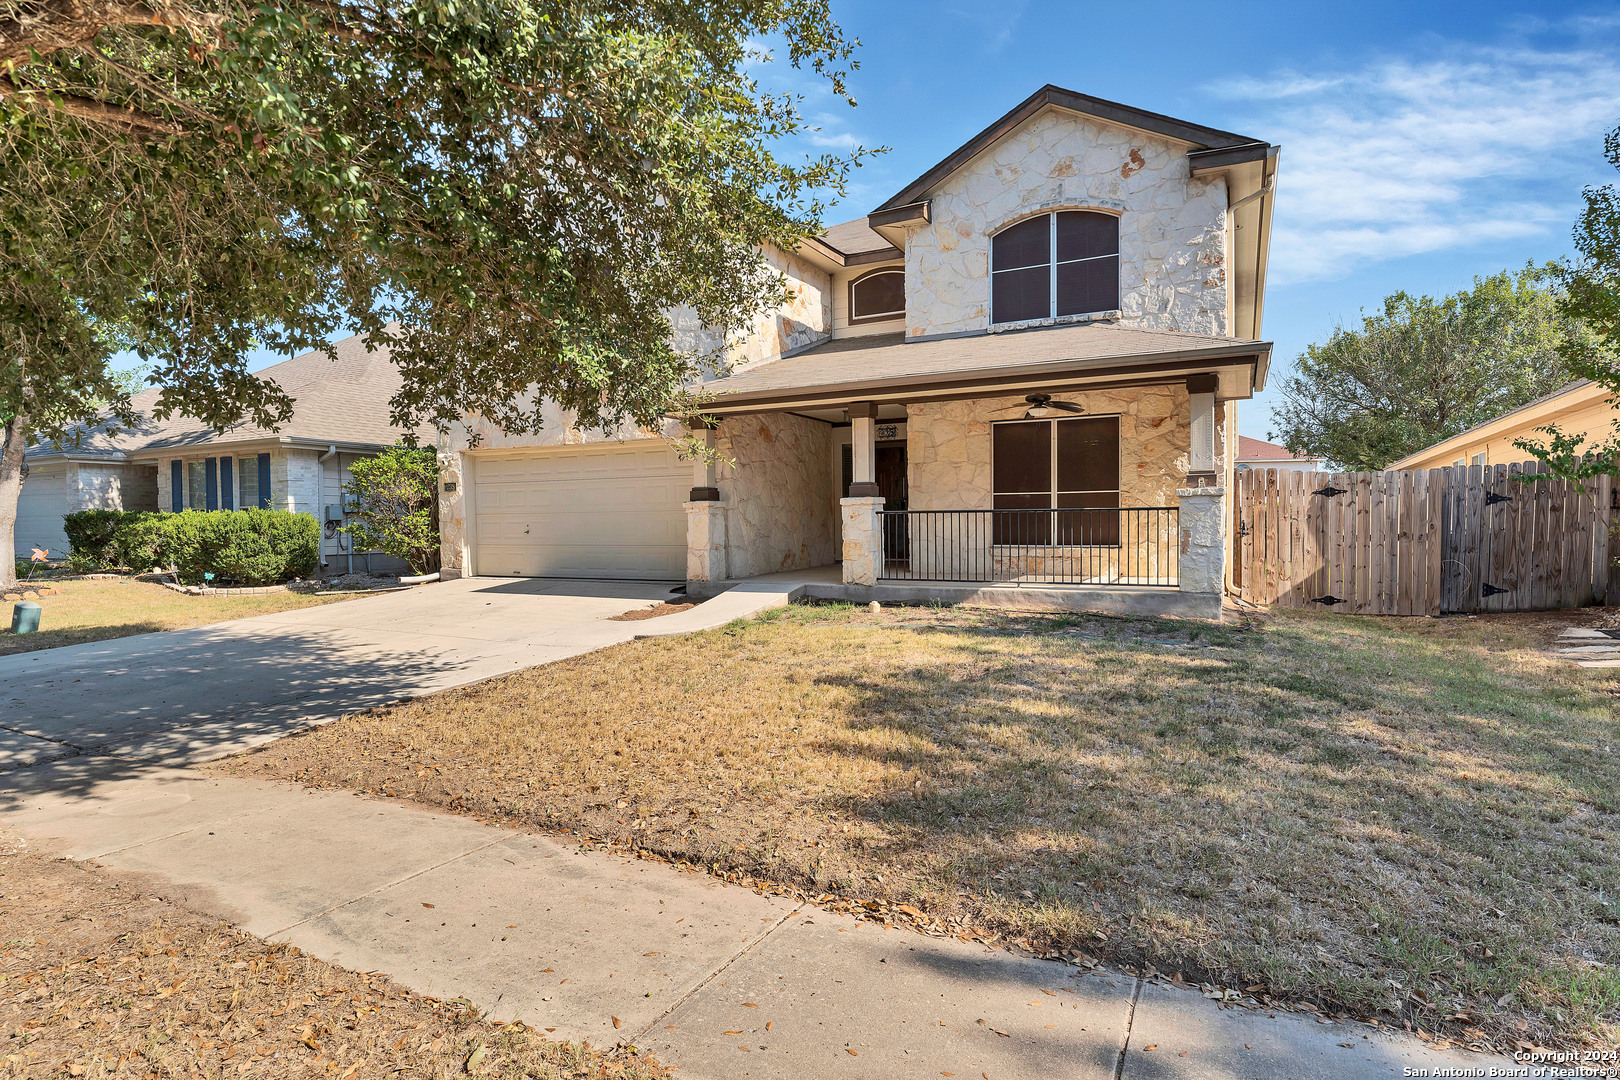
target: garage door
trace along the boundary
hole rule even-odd
[[[63,528],[63,517],[66,507],[66,464],[58,462],[42,466],[32,465],[27,478],[23,483],[18,502],[14,537],[16,554],[27,558],[34,546],[47,548],[53,557],[64,557],[68,550],[68,541]]]
[[[584,577],[684,580],[686,575],[686,524],[683,506],[692,478],[692,465],[680,461],[663,441],[615,444],[476,456],[474,467],[474,571],[481,575]]]

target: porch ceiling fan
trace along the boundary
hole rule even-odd
[[[1040,419],[1058,416],[1065,412],[1078,414],[1085,411],[1084,407],[1075,403],[1063,401],[1054,401],[1052,395],[1043,393],[1027,394],[1023,400],[1030,406],[1024,413],[1024,419]],[[1001,411],[1013,411],[1010,409]]]

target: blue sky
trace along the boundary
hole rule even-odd
[[[807,74],[771,64],[762,74],[768,89],[797,89],[820,126],[812,141],[831,148],[891,146],[857,172],[848,197],[825,216],[830,223],[865,214],[1045,82],[1278,143],[1283,146],[1264,333],[1274,343],[1273,387],[1304,348],[1398,289],[1439,295],[1467,287],[1474,276],[1565,256],[1583,185],[1620,180],[1601,154],[1603,133],[1620,123],[1620,4],[1399,3],[1077,3],[833,0],[835,17],[862,45],[850,86],[857,108],[838,102]],[[1240,410],[1242,432],[1265,438],[1269,423],[1269,393]]]
[[[1045,82],[1278,143],[1283,147],[1263,336],[1275,342],[1272,386],[1304,348],[1398,289],[1439,295],[1468,287],[1474,276],[1566,255],[1583,185],[1620,180],[1602,156],[1603,133],[1620,123],[1620,4],[1385,3],[1075,3],[834,0],[835,17],[863,43],[850,88],[858,108],[834,102],[807,78],[780,81],[805,91],[825,145],[893,148],[858,171],[848,199],[826,215],[831,222],[869,211]],[[1269,426],[1268,394],[1240,409],[1242,433],[1264,438]]]

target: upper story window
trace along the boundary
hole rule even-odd
[[[1118,219],[1110,214],[1085,211],[1063,211],[1022,220],[992,237],[992,323],[1006,323],[1115,310],[1119,308],[1119,248]]]
[[[856,323],[903,317],[905,313],[905,293],[904,270],[896,268],[873,271],[854,280],[849,284],[850,310],[849,322]]]

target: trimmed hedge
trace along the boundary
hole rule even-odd
[[[176,514],[95,510],[66,515],[64,520],[74,557],[92,561],[101,566],[124,566],[141,571],[155,565],[173,566],[182,583],[269,585],[312,575],[319,565],[320,526],[311,515],[281,511],[253,509],[237,511],[186,511]]]
[[[126,567],[143,572],[159,564],[158,546],[161,515],[155,512],[104,510],[87,510],[64,515],[64,530],[69,540],[72,556],[97,568]]]
[[[237,511],[187,511],[166,516],[161,525],[161,551],[185,584],[218,584],[269,585],[312,575],[318,567],[321,530],[314,517],[306,514],[272,510],[253,509]]]

